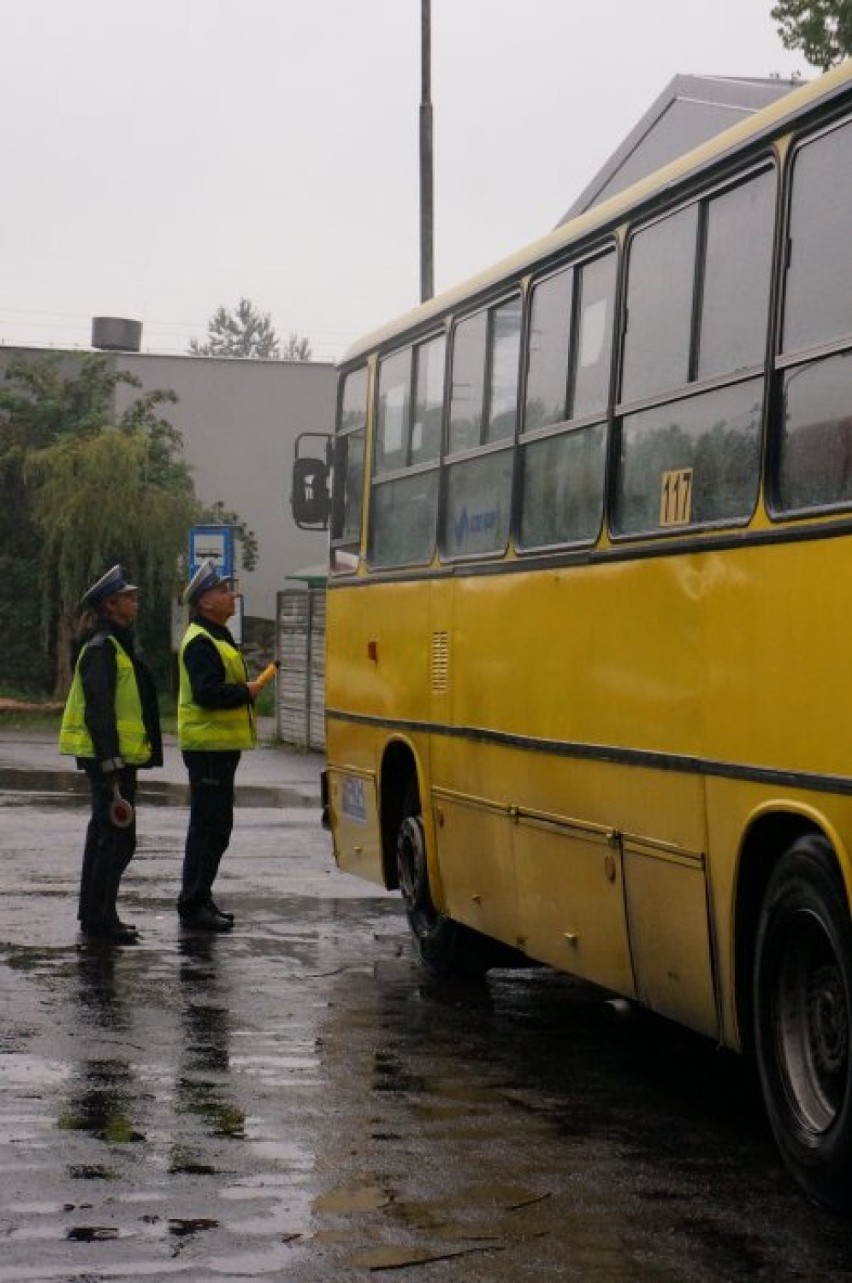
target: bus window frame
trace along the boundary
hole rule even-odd
[[[772,367],[781,315],[777,294],[779,246],[786,241],[786,224],[781,203],[786,200],[788,165],[782,163],[772,142],[744,164],[711,175],[710,181],[694,187],[672,204],[626,221],[621,253],[618,326],[606,499],[606,535],[613,546],[629,543],[691,538],[727,529],[743,529],[751,525],[761,505],[767,482],[767,457],[775,390]],[[722,519],[647,528],[641,531],[619,532],[614,525],[621,471],[622,428],[624,419],[654,409],[760,378],[763,383],[758,465],[753,504],[748,514],[736,519]],[[764,172],[774,174],[775,191],[769,285],[762,361],[758,364],[694,380],[700,358],[700,329],[706,270],[706,232],[710,202],[759,177]],[[698,209],[693,280],[693,291],[688,365],[689,381],[656,394],[628,401],[621,399],[628,306],[629,264],[632,241],[644,230],[696,204]]]
[[[409,337],[406,341],[377,351],[375,355],[375,371],[373,391],[368,417],[368,434],[371,446],[370,459],[369,492],[367,498],[365,563],[369,572],[380,574],[411,568],[424,569],[434,561],[440,534],[443,455],[447,429],[448,322],[444,317],[422,333]],[[438,473],[438,491],[435,515],[435,527],[431,551],[426,559],[383,563],[375,562],[373,554],[374,510],[373,497],[377,489],[400,480],[431,472]],[[408,421],[405,426],[404,465],[377,473],[377,447],[382,364],[406,352],[409,356]],[[412,435],[417,409],[416,396],[420,365],[420,351],[435,340],[444,340],[443,381],[441,407],[441,429],[438,453],[436,457],[411,464]]]
[[[804,371],[824,360],[845,354],[852,356],[852,332],[801,348],[785,350],[783,344],[786,315],[789,254],[791,249],[791,224],[796,162],[801,152],[809,146],[845,127],[852,128],[852,108],[846,103],[827,120],[823,120],[816,128],[804,128],[792,134],[784,159],[780,242],[783,259],[776,273],[777,297],[770,376],[773,411],[769,421],[777,430],[769,432],[766,444],[764,498],[767,517],[774,526],[803,524],[852,514],[852,499],[846,502],[784,508],[780,501],[781,435],[788,374],[793,378],[796,370]]]
[[[453,565],[484,561],[492,562],[504,559],[513,540],[518,467],[517,450],[522,414],[522,402],[525,365],[527,314],[527,293],[521,280],[502,281],[500,290],[491,296],[477,301],[468,311],[448,314],[446,318],[446,354],[444,420],[438,512],[438,555],[442,564]],[[450,472],[454,466],[511,450],[511,475],[505,542],[498,548],[467,553],[451,553],[446,546]],[[451,453],[449,448],[452,401],[452,375],[458,326],[484,313],[486,317],[485,357],[479,443]],[[492,391],[493,335],[493,315],[500,307],[514,300],[520,302],[520,321],[518,349],[514,429],[511,435],[491,441],[485,436],[489,429]]]
[[[852,360],[852,336],[843,340],[832,342],[802,351],[797,351],[794,356],[776,358],[772,378],[772,394],[776,401],[771,423],[778,424],[777,431],[770,432],[767,447],[766,478],[764,488],[766,513],[774,526],[799,523],[841,516],[852,516],[852,497],[845,501],[784,508],[780,502],[781,434],[787,385],[795,378],[797,372],[804,372],[831,358],[847,356]]]
[[[365,523],[364,509],[366,469],[371,423],[371,370],[369,356],[365,355],[349,367],[341,369],[338,380],[335,430],[332,439],[332,462],[330,496],[329,535],[329,572],[335,576],[353,576],[360,566]],[[362,432],[364,439],[362,462],[362,483],[358,541],[333,535],[336,512],[335,483],[337,479],[337,460],[340,444],[344,438],[355,436],[358,432]],[[363,425],[345,429],[341,427],[346,382],[352,376],[362,372],[366,375],[366,386]]]
[[[576,246],[562,259],[531,275],[527,280],[524,301],[524,322],[521,347],[521,382],[515,452],[515,473],[513,485],[512,541],[519,558],[529,558],[560,550],[581,551],[596,547],[607,525],[613,426],[613,398],[620,344],[621,301],[623,266],[623,253],[617,234],[614,228],[602,239],[579,250]],[[590,537],[578,540],[562,540],[547,544],[525,544],[521,539],[526,446],[553,437],[565,437],[599,425],[603,426],[605,437],[600,513],[597,529]],[[571,295],[568,321],[570,329],[565,388],[565,408],[570,414],[565,419],[527,431],[526,418],[529,366],[529,347],[534,297],[537,288],[563,273],[571,272]],[[609,339],[609,365],[606,400],[600,410],[573,419],[580,340],[582,288],[578,288],[578,274],[593,264],[602,262],[612,254],[615,259],[612,298],[613,313]]]
[[[600,541],[605,525],[607,509],[608,477],[612,420],[609,407],[604,414],[592,414],[577,420],[565,420],[557,424],[551,424],[524,435],[517,443],[516,474],[516,507],[517,513],[514,528],[514,545],[520,558],[539,556],[549,551],[570,550],[583,550],[594,548]],[[578,435],[596,427],[604,428],[604,456],[598,525],[594,532],[582,539],[565,539],[545,544],[523,543],[522,538],[524,483],[527,448],[550,439],[559,440]]]
[[[787,259],[790,249],[792,203],[796,163],[799,156],[807,147],[846,127],[852,129],[852,110],[848,106],[830,120],[822,122],[818,128],[809,130],[804,129],[793,136],[785,160],[784,170],[783,245],[785,257],[783,267],[779,272],[780,296],[778,301],[777,332],[774,352],[776,372],[783,362],[794,363],[807,358],[831,354],[833,350],[852,345],[852,328],[841,338],[822,340],[804,347],[784,349],[784,323],[786,318],[787,288],[789,265]]]

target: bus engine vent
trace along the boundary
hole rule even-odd
[[[448,686],[448,675],[449,657],[448,634],[444,632],[433,633],[431,651],[431,678],[432,692],[436,694],[443,694],[447,692]]]

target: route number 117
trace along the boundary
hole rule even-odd
[[[669,526],[689,524],[691,517],[693,470],[688,468],[663,472],[661,479],[661,488],[659,522],[660,526]]]

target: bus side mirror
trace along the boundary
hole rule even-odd
[[[310,457],[295,458],[292,471],[291,508],[294,520],[298,527],[304,529],[327,529],[330,509],[330,502],[328,482],[328,467],[324,460]]]

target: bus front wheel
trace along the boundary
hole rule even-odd
[[[438,977],[463,976],[482,976],[492,966],[500,965],[501,946],[472,929],[445,916],[434,905],[429,887],[425,837],[422,819],[419,814],[408,814],[400,822],[397,839],[396,853],[399,884],[412,936],[416,957],[426,970]]]
[[[770,880],[762,906],[757,929],[754,977],[755,1043],[758,1070],[771,1128],[786,1165],[809,1195],[826,1206],[847,1214],[852,1212],[852,1082],[850,1078],[850,1029],[852,1025],[852,933],[849,906],[833,862],[831,846],[823,836],[811,835],[798,839],[781,858]]]

